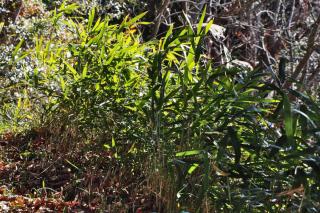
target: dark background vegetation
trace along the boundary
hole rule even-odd
[[[146,1],[126,0],[96,0],[42,1],[2,0],[0,4],[0,149],[0,211],[118,212],[319,212],[320,206],[320,134],[319,76],[320,62],[320,3],[316,0],[205,0],[201,1],[155,0]]]

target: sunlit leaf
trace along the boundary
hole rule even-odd
[[[199,166],[199,164],[195,163],[193,164],[192,165],[188,170],[188,174],[192,174]]]
[[[202,154],[201,153],[204,151],[200,150],[192,150],[188,151],[180,152],[176,153],[176,157],[189,156]]]

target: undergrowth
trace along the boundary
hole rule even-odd
[[[163,38],[143,43],[138,26],[150,23],[140,21],[144,14],[133,18],[127,17],[119,24],[111,24],[108,18],[103,19],[95,16],[95,9],[91,10],[87,19],[71,16],[77,5],[63,5],[49,16],[52,23],[51,36],[40,36],[34,39],[33,47],[22,49],[23,39],[13,53],[10,66],[14,67],[22,60],[32,61],[32,69],[18,68],[25,76],[16,83],[5,88],[17,95],[1,107],[2,119],[1,132],[17,132],[21,128],[27,135],[33,131],[34,135],[24,139],[18,145],[22,161],[28,162],[33,159],[39,166],[43,159],[53,164],[59,174],[65,167],[69,180],[69,187],[62,182],[58,187],[48,176],[31,185],[35,188],[49,184],[49,188],[68,187],[62,196],[70,201],[80,197],[88,205],[96,205],[101,209],[115,208],[135,211],[134,202],[124,197],[142,193],[150,202],[149,210],[168,212],[184,211],[197,212],[243,211],[258,212],[262,211],[279,212],[290,210],[314,212],[319,207],[319,155],[318,151],[320,118],[318,99],[297,90],[287,90],[266,80],[272,77],[268,72],[251,70],[241,67],[214,66],[204,53],[203,44],[206,35],[212,26],[212,22],[204,23],[205,12],[201,17],[198,25],[176,30],[171,26]],[[46,168],[52,166],[46,165],[33,172],[40,174]],[[124,195],[109,193],[114,187],[117,192],[123,191]],[[65,33],[63,37],[56,32],[62,27]],[[43,145],[34,145],[35,141],[44,145],[43,150],[38,149]],[[19,189],[19,183],[14,183],[14,187]],[[12,130],[6,128],[10,123]],[[123,189],[120,184],[127,184]],[[131,176],[132,180],[124,181]]]

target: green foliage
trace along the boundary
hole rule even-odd
[[[306,210],[310,212],[319,207],[318,199],[319,177],[320,168],[318,152],[319,146],[320,110],[318,101],[312,97],[295,90],[284,91],[264,80],[267,74],[238,68],[214,67],[203,53],[203,42],[212,22],[208,23],[204,26],[204,12],[196,29],[191,25],[178,31],[171,26],[164,37],[159,40],[145,43],[141,42],[141,36],[137,31],[137,25],[147,23],[139,21],[145,14],[132,18],[127,17],[119,24],[111,24],[108,18],[102,19],[96,17],[95,10],[91,10],[86,21],[75,17],[62,18],[65,13],[71,13],[78,8],[74,5],[63,5],[52,13],[51,21],[54,27],[52,37],[38,37],[33,48],[29,50],[28,57],[38,65],[32,72],[26,71],[24,82],[27,88],[25,94],[26,100],[32,99],[35,108],[42,108],[47,120],[59,122],[61,126],[75,125],[85,134],[91,133],[100,134],[105,138],[101,147],[114,153],[114,157],[123,163],[145,166],[142,161],[148,158],[150,173],[161,171],[175,184],[173,202],[176,208],[200,211],[205,208],[203,204],[206,199],[212,208],[218,211],[245,210],[253,212],[267,211],[273,212]],[[302,186],[304,190],[300,196],[289,196],[284,192]],[[23,99],[18,99],[13,117],[19,117]],[[55,32],[59,28],[64,28],[66,37],[57,39]],[[15,58],[22,43],[19,43],[13,54]],[[267,96],[272,92],[276,93],[273,97]]]
[[[111,113],[130,113],[129,107],[142,91],[146,78],[143,73],[147,65],[148,48],[152,48],[152,44],[141,44],[139,36],[134,33],[136,23],[132,23],[132,20],[124,20],[120,26],[110,24],[108,19],[102,20],[98,19],[94,24],[94,9],[89,15],[87,24],[77,22],[71,18],[63,21],[63,25],[66,27],[67,31],[73,34],[73,38],[66,43],[54,42],[54,38],[45,44],[40,37],[36,42],[35,50],[30,52],[32,58],[38,61],[43,66],[34,72],[27,75],[30,83],[42,93],[49,98],[49,104],[45,104],[47,112],[52,112],[56,110],[65,111],[69,115],[72,122],[77,122],[81,125],[91,126],[96,125],[103,126],[100,122],[104,122],[111,121],[113,116]],[[61,17],[60,12],[53,15],[54,22],[57,23]]]

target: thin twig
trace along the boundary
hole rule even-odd
[[[156,37],[158,33],[160,25],[162,21],[162,16],[163,18],[164,13],[170,2],[170,0],[164,0],[164,2],[161,7],[160,10],[155,19],[155,23],[154,30],[152,35],[154,35],[151,37]]]
[[[319,16],[315,23],[314,23],[309,36],[307,44],[307,49],[305,54],[301,61],[300,61],[291,77],[292,79],[296,79],[302,71],[303,69],[306,65],[309,60],[309,59],[316,48],[318,46],[314,45],[318,30],[320,26],[320,16]],[[284,87],[287,88],[291,86],[292,82],[288,82],[288,80]]]
[[[307,79],[307,82],[312,82],[317,74],[319,74],[320,70],[320,61],[319,59],[317,66],[311,74]]]

